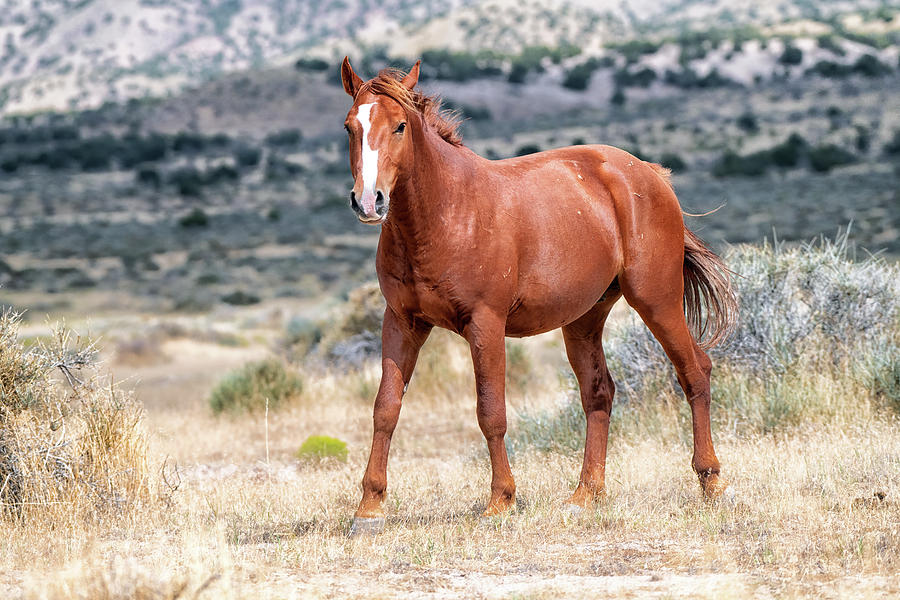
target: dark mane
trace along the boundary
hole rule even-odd
[[[367,90],[373,93],[388,96],[408,110],[418,112],[422,117],[426,125],[431,128],[443,139],[451,144],[458,146],[462,145],[462,139],[459,129],[462,118],[450,111],[443,110],[440,98],[428,96],[416,90],[409,90],[400,83],[405,73],[395,69],[384,69],[374,78],[362,85],[360,91]]]

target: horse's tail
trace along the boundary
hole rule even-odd
[[[689,229],[684,227],[684,310],[688,324],[702,348],[711,348],[726,339],[736,325],[738,305],[731,279],[733,273],[715,253]]]

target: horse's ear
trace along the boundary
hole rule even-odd
[[[342,62],[341,71],[341,76],[344,89],[349,96],[354,97],[363,83],[362,79],[354,72],[348,58],[346,55]]]
[[[401,82],[410,92],[414,88],[418,81],[420,65],[421,61],[419,59],[415,64],[410,70],[406,76],[405,75]]]

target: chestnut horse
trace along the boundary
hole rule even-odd
[[[703,350],[721,340],[733,324],[736,306],[727,267],[683,223],[682,211],[664,169],[610,146],[572,146],[505,160],[486,160],[462,145],[455,118],[442,113],[438,101],[416,90],[419,62],[406,74],[387,69],[365,83],[344,58],[341,71],[343,86],[354,102],[345,120],[354,185],[349,201],[361,222],[382,225],[376,258],[377,277],[387,304],[383,322],[382,377],[374,404],[374,434],[353,531],[382,529],[388,451],[401,408],[401,399],[413,373],[419,351],[434,325],[458,333],[469,343],[475,372],[478,423],[487,441],[492,471],[491,494],[484,516],[496,515],[515,506],[515,486],[504,443],[507,426],[505,403],[505,336],[522,337],[562,328],[567,355],[577,379],[587,423],[583,466],[577,488],[567,502],[576,511],[587,507],[604,492],[607,441],[614,386],[604,358],[601,336],[609,311],[622,295],[641,317],[671,360],[691,408],[694,440],[692,466],[707,497],[718,497],[725,489],[710,432],[710,360]]]

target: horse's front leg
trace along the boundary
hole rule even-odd
[[[483,516],[492,516],[508,510],[515,505],[515,483],[511,472],[504,441],[507,428],[505,396],[505,319],[488,312],[475,312],[463,333],[469,343],[473,360],[476,382],[478,423],[486,439],[492,467],[491,496],[490,501]]]
[[[362,484],[363,495],[355,515],[352,533],[367,531],[376,532],[384,527],[384,514],[382,506],[387,483],[386,470],[391,438],[398,421],[403,394],[412,374],[421,347],[432,328],[429,324],[399,317],[388,307],[385,312],[382,333],[382,377],[375,401],[373,414],[374,428],[370,456]]]

